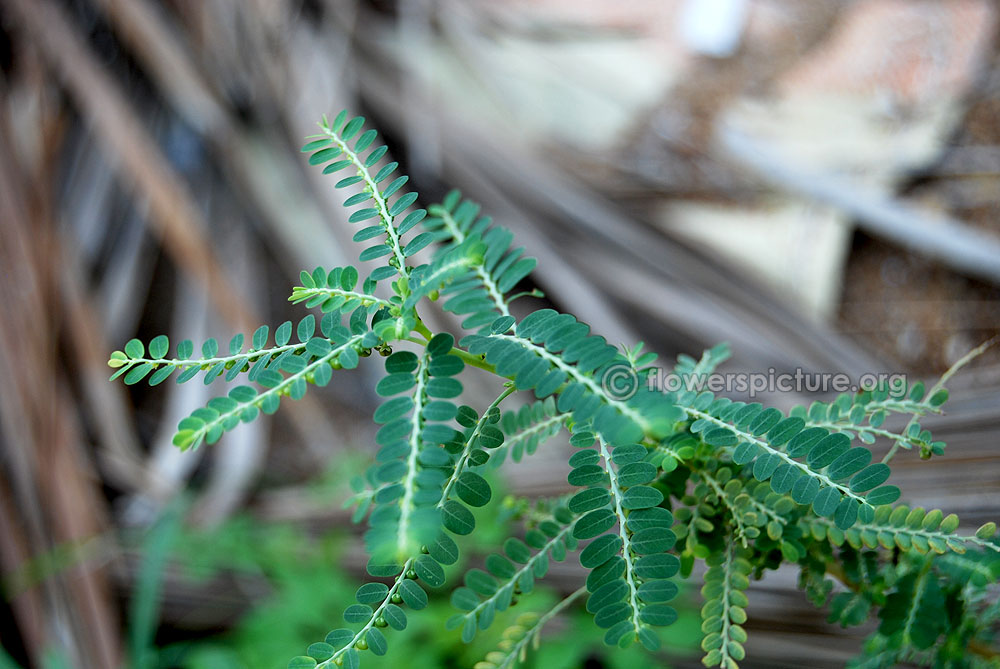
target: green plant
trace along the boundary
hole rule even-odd
[[[345,199],[352,223],[365,223],[353,239],[371,244],[359,254],[362,261],[385,259],[363,282],[355,266],[304,272],[290,299],[320,311],[319,332],[314,314],[278,326],[270,343],[268,326],[233,338],[224,354],[214,339],[204,343],[199,358],[188,340],[168,359],[168,338],[159,335],[146,346],[134,338],[108,362],[127,384],[220,377],[233,381],[243,374],[258,387],[240,385],[180,422],[174,441],[182,450],[213,442],[237,425],[278,409],[282,397],[301,398],[310,383],[324,387],[338,368],[353,368],[374,350],[385,356],[386,373],[375,389],[385,400],[375,413],[380,451],[352,499],[369,528],[364,538],[370,576],[343,613],[346,622],[287,664],[291,669],[359,665],[366,649],[379,656],[388,651],[387,629],[405,630],[410,613],[428,606],[426,589],[444,585],[446,567],[459,561],[455,539],[476,529],[472,509],[495,502],[483,469],[492,461],[529,456],[543,439],[565,429],[575,450],[568,481],[580,490],[565,498],[513,504],[527,525],[522,537],[507,537],[481,568],[470,568],[450,599],[458,611],[447,623],[469,643],[545,575],[550,563],[576,552],[588,575],[581,588],[532,621],[521,621],[477,667],[515,666],[554,613],[583,600],[608,645],[660,648],[657,629],[675,622],[676,577],[689,578],[696,560],[706,561],[702,607],[704,664],[734,668],[744,655],[748,582],[785,562],[800,566],[802,587],[818,605],[832,598],[831,619],[855,625],[875,614],[881,622],[858,662],[880,666],[900,660],[975,667],[992,661],[991,630],[1000,613],[986,590],[1000,569],[992,522],[970,536],[959,534],[956,517],[895,504],[901,491],[888,484],[889,462],[899,449],[917,449],[924,458],[944,451],[918,421],[948,400],[943,386],[878,386],[785,414],[691,389],[663,392],[644,382],[657,372],[652,354],[614,348],[571,315],[541,308],[517,322],[509,306],[536,262],[511,245],[514,236],[453,192],[440,205],[410,211],[417,194],[399,194],[408,178],[393,177],[397,163],[381,164],[387,148],[371,148],[377,134],[343,112],[305,147],[310,164],[347,173],[335,186],[359,191]],[[493,372],[501,383],[497,398],[482,412],[454,401],[464,392],[459,378],[467,364]],[[427,330],[418,312],[434,301],[462,317],[463,339]],[[685,379],[705,379],[729,353],[717,346],[697,361],[683,356],[673,371]],[[537,403],[504,415],[500,405],[517,391],[533,391]],[[894,444],[883,462],[871,464],[872,452],[862,445],[878,437]],[[882,426],[888,413],[914,417],[901,432]],[[415,253],[435,245],[430,262],[412,265]]]
[[[351,546],[350,533],[341,527],[317,534],[297,524],[266,522],[241,514],[212,529],[186,529],[177,539],[169,556],[175,574],[190,580],[192,585],[227,574],[255,580],[265,579],[270,593],[254,605],[233,627],[218,635],[181,641],[160,648],[154,665],[163,669],[272,669],[287,663],[289,647],[305,646],[326,632],[324,620],[340,618],[344,602],[352,600],[356,589],[355,576],[341,567]],[[454,612],[444,587],[429,593],[429,604],[417,617],[411,617],[405,635],[396,636],[384,657],[365,657],[365,667],[411,666],[450,669],[469,667],[493,649],[494,641],[484,634],[465,645],[456,635],[439,633]],[[605,647],[589,633],[593,627],[585,610],[568,610],[560,633],[547,635],[544,652],[531,655],[529,667],[552,669],[580,667],[587,658],[599,658],[606,667],[628,667],[642,661],[642,650],[636,647],[627,651]],[[457,539],[461,549],[460,562],[450,569],[449,584],[477,559],[486,554],[533,508],[518,503],[489,505],[475,510],[479,532]],[[558,602],[560,596],[545,587],[524,594],[522,604],[498,614],[495,624],[508,630],[508,636],[514,636],[521,626],[533,624],[532,615],[521,610],[547,609]],[[697,648],[696,633],[700,622],[692,609],[669,630],[671,647],[683,652],[692,652]],[[323,489],[315,489],[317,501],[333,502],[342,495],[342,486],[334,486],[334,479],[342,479],[340,470],[324,480]],[[338,470],[357,469],[343,457],[334,463]],[[147,553],[154,549],[155,537],[146,539]]]

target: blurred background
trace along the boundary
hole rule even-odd
[[[107,356],[131,337],[224,338],[302,314],[286,302],[300,269],[356,262],[346,216],[330,180],[306,165],[299,148],[322,114],[349,108],[379,129],[426,207],[457,186],[518,237],[540,264],[531,279],[547,298],[519,302],[523,311],[546,303],[575,314],[614,344],[643,340],[664,362],[727,340],[735,353],[726,371],[897,372],[931,380],[1000,329],[1000,9],[991,0],[631,0],[0,0],[0,447],[1,667],[95,667],[276,668],[337,625],[365,563],[346,509],[347,480],[371,458],[377,364],[369,364],[194,453],[179,454],[169,441],[177,420],[224,390],[195,383],[152,388],[108,383]],[[895,460],[894,478],[909,503],[957,512],[971,528],[1000,515],[1000,355],[991,350],[954,378],[947,414],[925,421],[948,452],[928,465],[907,451]],[[796,571],[782,570],[751,589],[747,667],[842,667],[871,628],[833,628],[796,588]],[[366,666],[469,667],[493,646],[496,636],[465,646],[442,631],[450,586],[406,635],[394,635],[388,657],[365,656]],[[605,652],[584,614],[557,619],[529,668],[650,666],[643,654]],[[505,474],[505,491],[534,497],[567,491],[564,448],[557,442]],[[689,589],[681,621],[666,632],[662,666],[699,666],[698,591]],[[573,559],[557,566],[525,611],[575,589],[582,574]],[[505,528],[489,515],[466,548],[478,560]],[[489,380],[469,377],[469,404],[492,400]],[[781,408],[830,396],[764,396]],[[437,313],[433,328],[457,327]]]

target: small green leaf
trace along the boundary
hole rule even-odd
[[[260,350],[266,346],[269,332],[269,327],[266,325],[262,325],[254,332],[251,340],[252,350]]]
[[[572,485],[580,487],[603,484],[607,482],[607,475],[604,469],[598,465],[583,465],[572,470],[567,477],[568,482]]]
[[[839,480],[853,475],[868,465],[872,458],[872,454],[868,449],[859,447],[850,449],[835,459],[829,466],[826,473],[828,477],[834,480]]]
[[[124,353],[131,359],[141,358],[144,356],[145,350],[143,343],[138,339],[133,338],[127,342],[124,348]]]
[[[658,553],[664,553],[672,548],[676,539],[675,535],[672,531],[659,528],[651,528],[649,529],[644,529],[634,533],[630,541],[630,545],[633,552],[638,555],[648,555]]]
[[[591,488],[579,492],[570,499],[568,505],[571,512],[578,513],[582,513],[607,506],[610,501],[610,494],[607,489],[601,488]]]
[[[531,557],[531,551],[523,542],[515,538],[508,538],[503,545],[503,549],[507,556],[515,562],[522,564],[527,563]]]
[[[834,488],[826,487],[819,491],[812,503],[814,512],[820,516],[828,517],[834,514],[841,499],[841,495],[839,491]]]
[[[356,597],[357,601],[362,604],[367,604],[382,603],[388,594],[388,588],[384,583],[365,583],[357,590]]]
[[[588,513],[579,519],[576,523],[573,530],[573,535],[576,539],[585,540],[601,535],[615,525],[617,518],[616,514],[608,508],[602,508]]]
[[[901,492],[899,488],[895,486],[890,485],[886,486],[882,486],[873,490],[866,495],[866,501],[873,506],[878,506],[892,503],[899,499]]]
[[[167,355],[169,348],[169,341],[166,335],[159,335],[150,341],[149,347],[150,357],[154,359],[162,359]]]
[[[631,487],[623,493],[621,504],[624,509],[645,509],[651,507],[655,507],[663,501],[663,495],[658,489],[643,485]]]
[[[595,590],[588,600],[586,607],[589,612],[596,613],[604,609],[625,599],[628,595],[630,590],[628,585],[624,579],[617,579],[603,585]]]
[[[143,379],[148,374],[152,371],[153,367],[152,363],[142,363],[129,370],[124,379],[125,385],[132,385],[137,383]]]
[[[204,342],[202,348],[202,356],[205,358],[214,358],[217,354],[219,349],[217,340],[214,338],[210,338]]]
[[[492,496],[491,488],[485,479],[477,473],[466,471],[460,475],[455,484],[455,489],[459,497],[470,506],[477,507],[485,506],[490,500]]]
[[[394,604],[389,603],[383,611],[383,616],[389,626],[398,631],[404,630],[407,625],[407,619],[403,610]]]
[[[376,393],[383,397],[389,397],[403,392],[415,386],[416,380],[412,373],[392,373],[382,378],[376,385]]]
[[[471,512],[461,504],[453,500],[448,500],[442,507],[441,512],[442,522],[445,528],[454,533],[460,535],[468,535],[475,529],[475,519]]]
[[[314,659],[321,662],[330,659],[337,650],[330,644],[325,642],[318,642],[310,645],[307,649],[307,654]]]
[[[501,430],[491,425],[487,425],[482,428],[480,432],[478,445],[485,448],[494,449],[502,445],[504,441],[504,436]]]
[[[637,485],[647,483],[655,479],[657,475],[657,468],[653,465],[647,462],[636,462],[621,467],[618,471],[618,482],[621,487],[628,488]]]
[[[645,607],[640,611],[640,619],[647,624],[655,626],[667,626],[673,624],[677,619],[677,613],[675,609],[665,604],[653,604]]]
[[[414,571],[421,580],[431,587],[438,587],[444,584],[446,577],[443,568],[434,559],[427,555],[423,555],[414,563]]]
[[[438,562],[445,565],[451,565],[458,561],[459,555],[459,549],[456,543],[446,533],[440,532],[435,541],[428,545],[429,555]]]
[[[343,615],[345,621],[351,623],[367,623],[371,618],[373,611],[372,607],[365,604],[354,604],[346,608]]]
[[[949,391],[945,387],[935,392],[927,402],[933,407],[939,407],[946,403],[949,398]]]
[[[292,325],[290,321],[285,321],[275,330],[275,343],[279,347],[287,345],[291,337],[292,331]]]
[[[477,608],[480,603],[480,599],[478,595],[470,589],[466,587],[459,587],[451,594],[451,605],[462,611],[471,611]]]
[[[619,536],[612,534],[607,534],[596,539],[589,544],[580,554],[580,563],[584,568],[592,569],[606,562],[619,553],[622,548],[622,542]]]
[[[337,356],[337,360],[343,369],[355,369],[359,363],[359,356],[356,350],[352,348],[346,348]]]
[[[707,445],[720,447],[735,446],[738,441],[736,434],[728,428],[716,427],[708,431],[702,435],[702,439]]]
[[[426,593],[415,581],[408,579],[404,579],[400,584],[398,592],[406,605],[413,610],[420,610],[426,607],[428,603],[428,597]]]
[[[850,479],[849,486],[851,491],[857,493],[873,489],[885,482],[888,478],[890,474],[890,468],[885,463],[877,463],[867,467],[855,475]]]
[[[849,529],[857,522],[860,505],[856,500],[846,497],[839,502],[834,515],[834,520],[837,527],[843,530]]]
[[[386,639],[382,632],[376,627],[374,627],[369,629],[366,635],[366,640],[371,651],[377,656],[385,655],[388,649],[388,644]]]

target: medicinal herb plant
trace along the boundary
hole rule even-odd
[[[917,451],[924,458],[942,454],[945,446],[920,425],[920,417],[938,412],[949,396],[942,384],[872,388],[784,413],[694,390],[659,392],[647,383],[655,356],[637,348],[618,350],[571,315],[541,308],[518,321],[509,308],[536,262],[512,246],[513,235],[455,192],[427,210],[412,209],[418,194],[403,190],[407,182],[363,121],[342,112],[303,148],[311,164],[344,176],[334,186],[345,189],[362,261],[385,259],[365,280],[353,266],[305,271],[289,299],[315,311],[298,321],[233,337],[225,351],[211,338],[196,356],[192,341],[182,341],[170,358],[168,337],[130,341],[108,361],[127,384],[218,378],[249,380],[181,421],[173,442],[183,450],[214,443],[227,431],[278,409],[283,397],[302,398],[309,385],[326,386],[338,369],[357,367],[373,350],[383,354],[385,374],[375,388],[384,401],[374,413],[379,450],[354,498],[357,521],[368,519],[364,540],[371,580],[361,585],[335,628],[288,663],[289,669],[361,666],[365,653],[385,654],[393,633],[405,633],[408,617],[428,605],[427,588],[441,587],[460,554],[452,535],[467,535],[476,529],[471,508],[498,502],[483,474],[487,464],[529,457],[549,438],[565,430],[574,449],[567,481],[579,490],[562,498],[514,502],[511,506],[525,530],[505,540],[450,596],[456,612],[447,625],[468,642],[544,577],[552,560],[576,559],[588,573],[580,588],[549,610],[520,616],[476,669],[512,667],[525,658],[545,623],[567,607],[585,605],[607,645],[661,647],[656,629],[674,623],[678,579],[690,578],[696,561],[704,561],[702,622],[704,665],[731,668],[744,659],[749,582],[785,562],[799,566],[801,586],[813,603],[829,606],[831,620],[853,626],[876,616],[879,628],[865,643],[856,666],[885,667],[904,661],[937,666],[999,666],[991,646],[1000,606],[988,589],[1000,573],[1000,551],[993,522],[962,535],[956,515],[897,504],[901,490],[889,483],[889,462],[900,449]],[[497,377],[497,399],[481,410],[458,403],[467,365],[489,370]],[[673,372],[686,379],[705,378],[729,355],[722,345],[696,360],[682,355]],[[419,315],[434,302],[462,318],[463,336],[430,332]],[[504,412],[504,400],[521,391],[534,393],[534,403]],[[867,446],[881,438],[893,446],[883,461],[875,463]],[[900,431],[882,426],[891,413],[912,417]],[[415,265],[413,255],[433,246],[431,262]]]

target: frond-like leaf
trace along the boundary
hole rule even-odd
[[[392,482],[374,493],[375,504],[384,504],[388,511],[375,510],[372,515],[384,514],[383,518],[370,519],[371,526],[385,524],[381,534],[390,549],[398,549],[400,535],[408,477],[414,482],[408,523],[413,530],[430,533],[431,524],[420,528],[420,509],[429,509],[437,516],[436,535],[400,565],[391,559],[383,561],[374,557],[367,568],[372,577],[396,577],[391,588],[368,583],[359,590],[359,603],[345,610],[346,622],[363,623],[359,632],[344,629],[331,631],[321,649],[321,665],[360,666],[359,650],[370,649],[378,655],[385,654],[387,643],[379,629],[388,626],[401,631],[407,624],[399,603],[416,610],[427,606],[427,596],[417,580],[436,588],[446,581],[442,565],[453,565],[459,558],[458,546],[440,527],[459,535],[469,534],[474,527],[474,517],[455,497],[470,505],[479,506],[490,499],[489,487],[481,477],[469,479],[468,464],[479,460],[483,448],[494,448],[492,428],[499,419],[499,404],[514,391],[507,388],[481,417],[473,417],[470,407],[447,407],[434,397],[442,391],[450,396],[456,389],[448,384],[434,390],[433,385],[435,378],[449,378],[462,369],[451,360],[453,340],[450,335],[439,335],[430,339],[424,357],[395,353],[386,360],[388,375],[379,383],[385,396],[399,395],[407,384],[415,390],[412,394],[390,399],[377,410],[375,418],[390,426],[392,420],[407,420],[411,426],[420,422],[423,447],[418,448],[415,461],[411,463],[412,443],[408,436],[383,447],[379,454],[404,459],[404,471],[398,471],[391,478],[402,481],[397,489]],[[430,435],[428,428],[447,427],[430,425],[421,421],[433,418],[444,421],[449,414],[469,431],[444,445]],[[388,476],[377,464],[372,476]],[[425,396],[425,401],[417,406],[417,395]],[[371,606],[380,596],[382,601],[376,609]],[[396,374],[411,375],[409,382]]]
[[[452,248],[474,240],[484,243],[486,250],[465,276],[452,282],[442,293],[450,296],[444,304],[444,309],[466,317],[462,324],[465,329],[476,330],[485,328],[498,317],[511,317],[509,304],[514,298],[508,297],[508,293],[535,268],[535,258],[524,257],[524,247],[512,248],[513,234],[505,228],[492,224],[491,218],[478,216],[479,206],[469,201],[462,201],[458,191],[452,191],[441,204],[430,207],[430,215],[423,224],[436,240],[449,241],[441,253],[446,254]]]
[[[991,538],[996,526],[988,525],[981,529],[980,535],[964,536],[954,534],[960,524],[956,514],[945,515],[939,510],[926,511],[920,507],[911,509],[905,505],[877,507],[872,521],[859,523],[845,531],[826,518],[803,517],[800,521],[806,531],[819,540],[828,539],[835,545],[839,546],[846,542],[856,549],[881,547],[890,550],[912,551],[919,554],[932,553],[944,554],[950,552],[963,553],[972,546],[1000,553],[1000,547]]]
[[[676,422],[685,416],[662,394],[633,386],[625,396],[620,396],[604,383],[616,364],[622,366],[630,373],[631,367],[603,337],[589,335],[589,327],[569,315],[544,308],[529,315],[510,333],[513,320],[500,318],[488,334],[476,334],[465,337],[462,341],[472,355],[483,355],[488,363],[494,366],[498,375],[512,379],[517,389],[532,390],[541,400],[556,392],[558,410],[571,416],[576,425],[592,423],[595,429],[611,446],[641,442],[645,436],[664,437],[674,430]]]
[[[772,488],[780,494],[789,493],[798,504],[811,504],[816,515],[834,518],[838,528],[847,529],[860,519],[870,521],[875,507],[895,502],[900,493],[896,486],[882,486],[890,471],[885,464],[868,465],[873,457],[865,447],[851,447],[851,438],[842,433],[833,433],[818,427],[806,428],[804,420],[798,417],[784,417],[777,409],[764,409],[759,403],[747,404],[714,397],[706,391],[696,396],[692,392],[677,399],[677,403],[693,420],[690,429],[708,445],[727,450],[735,464],[743,467],[761,481],[770,480]]]
[[[277,410],[282,396],[300,399],[305,393],[309,382],[322,386],[330,382],[333,366],[350,368],[357,365],[360,351],[378,344],[379,338],[373,331],[352,334],[338,325],[336,330],[328,332],[329,339],[301,337],[308,340],[301,355],[285,352],[253,377],[265,390],[259,391],[250,386],[238,386],[232,389],[227,396],[212,399],[206,407],[198,409],[179,423],[172,442],[183,450],[198,447],[202,442],[215,443],[223,434],[241,423],[253,421],[260,413],[271,414]]]
[[[328,271],[319,266],[311,273],[303,271],[300,275],[302,285],[294,287],[289,301],[296,305],[305,301],[305,306],[309,308],[319,307],[325,313],[338,310],[344,313],[352,312],[359,307],[393,308],[393,304],[374,295],[374,281],[370,280],[365,281],[361,289],[357,291],[358,273],[354,266],[332,268]]]
[[[901,378],[895,386],[887,382],[874,389],[862,391],[854,395],[842,394],[832,403],[814,402],[808,407],[796,407],[790,412],[790,416],[802,418],[806,423],[806,427],[816,427],[845,434],[852,439],[856,437],[866,443],[874,443],[878,437],[893,442],[893,448],[916,449],[926,456],[943,453],[944,443],[934,441],[930,432],[919,425],[918,417],[934,413],[940,413],[941,407],[948,397],[947,390],[940,389],[932,394],[926,393],[922,382],[908,388]],[[893,431],[882,426],[890,413],[908,414],[913,417],[903,430]]]
[[[400,567],[392,568],[395,577],[390,586],[380,582],[370,582],[361,586],[356,593],[357,604],[349,606],[344,613],[345,621],[351,623],[363,623],[361,629],[356,632],[348,628],[337,628],[328,633],[323,642],[311,644],[307,649],[307,655],[292,659],[287,666],[311,666],[320,667],[347,666],[358,667],[360,663],[359,650],[370,650],[377,655],[384,655],[387,650],[387,642],[382,630],[388,626],[400,631],[407,626],[407,617],[400,605],[404,604],[415,610],[423,609],[426,604],[426,593],[422,597],[415,592],[423,590],[411,580],[414,573],[415,560],[408,560]],[[383,570],[379,575],[392,576]],[[294,664],[301,660],[307,661],[300,665]]]
[[[568,551],[576,550],[577,540],[572,536],[573,524],[578,517],[562,505],[545,517],[532,523],[533,527],[526,532],[524,541],[511,537],[503,544],[503,554],[493,553],[485,559],[485,571],[475,568],[465,573],[464,585],[453,592],[451,599],[453,606],[464,612],[451,617],[447,624],[448,629],[462,628],[462,639],[467,643],[473,639],[478,631],[485,630],[491,625],[497,612],[502,612],[515,603],[521,595],[530,593],[534,588],[534,582],[547,574],[551,560],[560,561],[565,559]]]
[[[676,611],[667,604],[677,593],[677,586],[668,579],[676,573],[679,563],[676,557],[667,553],[674,545],[673,518],[668,510],[658,506],[663,500],[662,492],[648,485],[657,477],[657,469],[646,461],[647,449],[637,443],[611,449],[603,439],[597,439],[597,447],[578,451],[569,462],[573,468],[567,478],[571,484],[587,488],[570,499],[569,509],[582,515],[574,525],[573,536],[581,540],[593,539],[580,553],[580,563],[591,571],[586,585],[591,594],[587,606],[599,627],[606,629],[605,642],[610,645],[627,644],[637,640],[652,651],[659,647],[659,640],[651,627],[670,625],[676,618]],[[593,445],[595,436],[587,432],[577,432],[571,442],[578,446]]]
[[[375,220],[376,224],[361,229],[355,236],[356,242],[380,238],[381,242],[365,249],[359,256],[364,261],[389,256],[388,266],[375,269],[371,278],[378,281],[400,274],[405,277],[410,274],[405,260],[426,244],[419,234],[406,245],[402,237],[421,221],[426,214],[426,210],[418,209],[406,215],[398,225],[395,220],[415,202],[418,194],[409,192],[390,200],[408,180],[405,176],[398,177],[384,187],[379,186],[395,173],[398,163],[391,162],[374,172],[375,167],[388,150],[384,145],[368,151],[376,136],[375,130],[369,130],[359,135],[365,120],[360,116],[347,121],[347,111],[342,111],[331,124],[324,119],[320,126],[322,133],[303,147],[303,151],[311,153],[309,161],[313,165],[325,165],[323,174],[331,174],[350,167],[354,173],[336,182],[337,189],[361,184],[362,190],[345,201],[345,206],[352,207],[363,204],[363,208],[355,210],[349,219],[352,224]],[[353,147],[348,143],[356,137]]]
[[[738,662],[744,660],[747,634],[742,626],[747,618],[745,610],[749,603],[745,593],[749,585],[749,576],[753,568],[741,549],[728,539],[722,551],[711,556],[707,561],[709,567],[705,574],[702,592],[705,602],[701,610],[703,639],[700,647],[707,653],[702,662],[707,666],[719,666],[725,669],[738,669]]]
[[[432,541],[439,532],[442,522],[442,493],[455,459],[451,452],[462,443],[462,433],[445,423],[455,418],[459,408],[449,401],[462,392],[461,383],[453,377],[465,367],[458,357],[450,355],[453,341],[450,335],[437,335],[429,344],[421,356],[405,351],[393,353],[385,361],[387,375],[375,387],[379,395],[388,398],[375,412],[375,420],[382,425],[375,440],[381,447],[371,476],[382,485],[374,494],[374,505],[365,539],[368,552],[378,561],[404,560]]]
[[[545,613],[541,615],[533,614],[524,614],[518,617],[514,625],[506,629],[503,634],[503,638],[499,645],[499,650],[489,653],[484,660],[476,664],[476,669],[508,669],[515,666],[519,662],[524,662],[527,657],[527,650],[529,646],[538,647],[539,635],[544,625],[568,607],[575,601],[586,593],[586,588],[580,588],[559,602]]]

